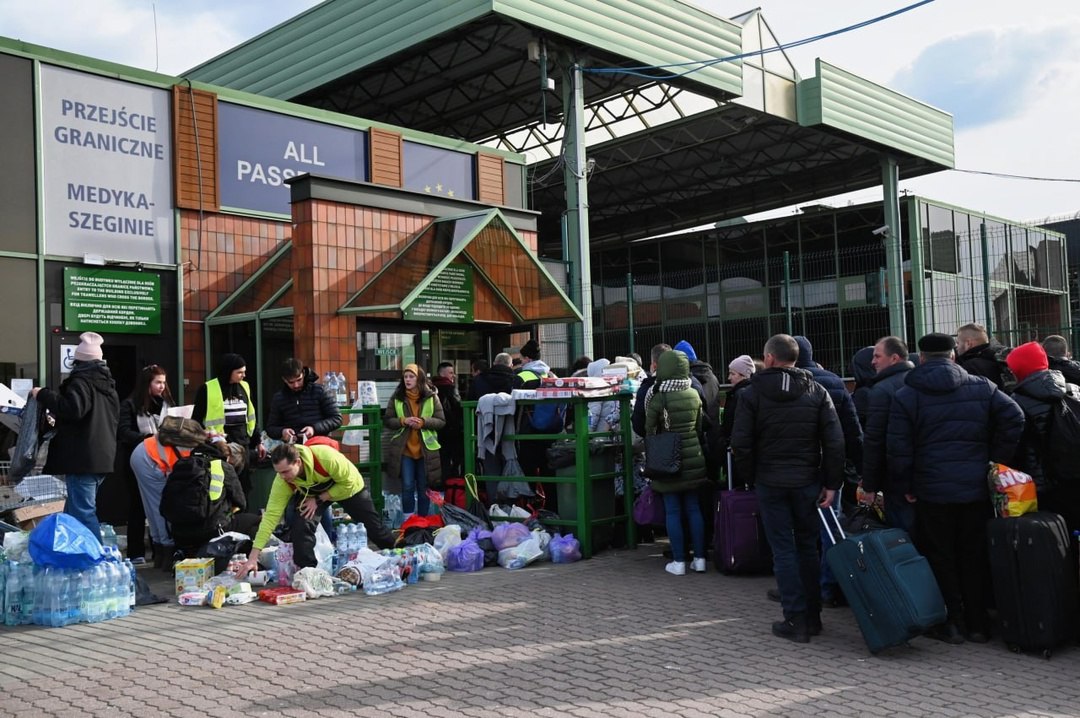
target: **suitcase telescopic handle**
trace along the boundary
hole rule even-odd
[[[833,545],[836,545],[838,542],[826,517],[826,512],[821,506],[817,506],[817,510],[822,523]],[[827,513],[832,517],[837,532],[841,540],[847,538],[841,526],[837,517],[830,507]]]
[[[733,475],[732,471],[733,463],[733,450],[729,447],[726,453],[727,471],[727,477],[728,489],[729,491],[733,490]]]

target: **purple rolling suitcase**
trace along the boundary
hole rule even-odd
[[[724,573],[763,573],[772,569],[772,555],[765,537],[756,494],[753,490],[737,490],[733,489],[732,456],[730,449],[727,453],[727,472],[728,490],[719,492],[714,521],[714,561],[718,570]]]

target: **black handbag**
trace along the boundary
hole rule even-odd
[[[663,412],[663,432],[647,435],[645,439],[645,457],[643,471],[648,478],[655,480],[663,480],[676,477],[681,471],[681,433],[666,431],[669,427],[669,420],[666,406]]]

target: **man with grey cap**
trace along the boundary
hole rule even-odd
[[[101,335],[93,331],[80,334],[80,343],[73,354],[74,364],[70,374],[61,384],[58,390],[36,387],[32,391],[38,402],[53,415],[56,421],[56,434],[51,441],[44,471],[49,474],[65,476],[67,495],[64,511],[82,523],[97,536],[101,534],[96,512],[96,493],[105,475],[114,469],[117,429],[119,417],[119,401],[114,381],[103,357]]]
[[[1018,405],[987,378],[970,374],[954,360],[956,344],[952,336],[935,332],[919,339],[920,365],[907,373],[904,386],[897,390],[889,414],[886,449],[890,485],[915,506],[913,539],[929,562],[945,599],[948,615],[947,622],[930,630],[929,636],[952,644],[988,641],[989,624],[984,593],[989,574],[986,525],[990,517],[987,463],[1011,461],[1024,428],[1024,415]]]

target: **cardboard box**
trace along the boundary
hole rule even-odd
[[[190,558],[174,563],[175,577],[175,586],[177,594],[201,589],[214,575],[214,558]]]
[[[63,511],[65,502],[62,498],[54,501],[33,504],[29,506],[12,509],[11,514],[11,519],[21,530],[29,530],[35,527],[48,516]]]

